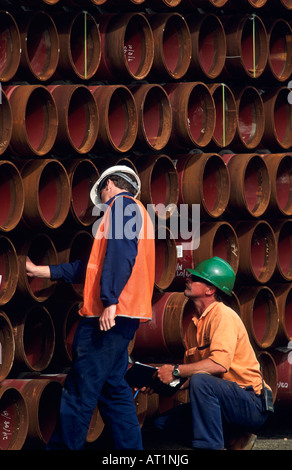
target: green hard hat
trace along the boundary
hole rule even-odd
[[[235,274],[233,268],[224,260],[218,257],[214,257],[201,262],[197,265],[195,269],[187,269],[191,274],[205,280],[213,285],[231,297],[235,281]]]

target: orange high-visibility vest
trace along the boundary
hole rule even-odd
[[[137,253],[136,259],[129,279],[120,295],[115,315],[136,318],[145,321],[152,319],[152,307],[151,302],[154,285],[155,271],[155,247],[153,225],[148,213],[140,201],[134,199],[127,196],[121,197],[128,197],[136,203],[140,209],[142,217],[142,227],[139,235]],[[100,280],[106,252],[109,229],[110,228],[111,204],[104,214],[103,219],[98,228],[93,244],[87,268],[84,290],[84,302],[82,307],[79,312],[81,316],[100,316],[104,309],[100,296]]]

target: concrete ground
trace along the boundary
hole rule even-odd
[[[252,450],[260,451],[263,450],[292,450],[292,406],[290,410],[286,408],[282,410],[276,409],[275,413],[269,417],[267,422],[258,434],[257,438]],[[146,426],[144,430],[142,429],[145,450],[177,450],[190,449],[174,442],[171,442],[165,438],[160,437],[159,442],[153,437],[152,433],[148,431]]]
[[[259,434],[255,443],[254,450],[292,450],[292,409],[286,408],[282,410],[276,410],[274,414],[275,415],[271,415],[268,421]]]

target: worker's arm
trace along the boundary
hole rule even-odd
[[[63,263],[56,265],[37,265],[32,262],[28,256],[26,262],[26,272],[28,277],[47,278],[47,279],[56,280],[61,279],[66,282],[71,283],[80,283],[84,282],[87,264],[87,260],[77,260],[74,262],[67,263]]]
[[[35,265],[27,256],[26,263],[26,272],[29,277],[45,278],[50,279],[51,277],[51,273],[50,269],[48,265],[43,266],[41,265]]]
[[[195,363],[183,364],[179,365],[179,371],[181,377],[190,377],[195,374],[201,372],[210,374],[220,376],[226,372],[226,370],[224,367],[210,359],[204,359]],[[161,381],[165,383],[169,383],[175,379],[172,374],[174,366],[170,364],[166,364],[158,368],[158,376]]]

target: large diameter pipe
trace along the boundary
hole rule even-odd
[[[99,154],[103,151],[125,153],[129,151],[133,146],[136,140],[138,129],[138,123],[137,110],[134,98],[129,89],[123,85],[105,85],[101,86],[90,86],[89,88],[93,94],[96,100],[99,112],[100,122],[99,132],[96,143],[93,150]]]
[[[225,64],[226,52],[226,41],[224,29],[219,17],[211,13],[202,15],[192,14],[185,17],[191,34],[192,51],[189,69],[187,74],[190,78],[198,75],[204,77],[204,79],[211,80],[217,78],[221,73]]]
[[[125,165],[137,172],[137,169],[133,162],[130,158],[125,156],[126,157],[120,156],[122,157],[110,155],[106,157],[108,158],[103,159],[103,158],[94,160],[94,163],[97,169],[100,174],[105,170],[111,167],[111,166],[120,165]],[[136,196],[139,198],[140,196],[141,195]]]
[[[218,256],[227,261],[232,267],[236,273],[238,269],[240,253],[238,239],[235,231],[230,223],[223,221],[217,222],[204,222],[200,224],[199,244],[196,239],[197,234],[195,233],[189,239],[179,237],[175,240],[177,251],[177,267],[175,276],[170,289],[179,291],[185,289],[185,284],[186,280],[190,275],[187,271],[188,268],[194,267],[204,260],[214,256]]]
[[[229,0],[181,0],[181,5],[180,3],[179,9],[183,11],[192,11],[192,13],[195,8],[203,8],[207,10],[212,9],[214,9],[223,8]]]
[[[262,156],[267,166],[271,180],[271,195],[269,205],[267,210],[269,215],[273,217],[276,215],[280,217],[292,216],[292,190],[291,192],[292,184],[292,155],[288,153],[289,154],[266,154]]]
[[[66,230],[58,233],[54,238],[54,244],[56,248],[58,255],[58,263],[69,263],[74,262],[78,260],[83,260],[87,262],[89,258],[93,241],[93,235],[88,231],[84,230],[80,230],[72,234],[72,231]],[[74,293],[74,297],[82,298],[83,292],[84,283],[70,283],[63,287],[65,293],[65,289],[70,292],[70,298]]]
[[[137,86],[129,87],[134,97],[136,103],[138,116],[138,129],[136,145],[140,148],[147,148],[154,151],[161,151],[167,144],[170,138],[172,127],[172,110],[170,101],[166,92],[162,86],[158,84],[144,84]]]
[[[31,78],[41,81],[46,81],[52,78],[56,70],[59,60],[59,35],[55,24],[51,15],[44,11],[36,11],[34,12],[22,12],[17,18],[21,39],[21,44],[22,50],[21,54],[19,74],[25,79]]]
[[[252,11],[257,10],[262,8],[266,5],[268,0],[230,0],[227,6],[228,11],[237,12],[242,9],[245,11]]]
[[[92,416],[91,420],[86,439],[86,442],[91,443],[96,441],[101,434],[104,428],[104,422],[99,411],[98,406],[96,406]]]
[[[19,29],[17,24],[13,16],[7,11],[0,10],[0,41],[1,45],[0,52],[0,81],[4,83],[9,81],[13,79],[18,69],[20,63],[21,53],[21,42]]]
[[[48,299],[53,293],[56,286],[56,282],[49,279],[44,279],[32,277],[29,277],[26,272],[26,261],[27,257],[37,265],[53,265],[58,263],[58,258],[56,249],[50,237],[44,233],[38,233],[33,236],[30,235],[30,239],[27,238],[23,241],[18,239],[17,246],[17,250],[19,262],[19,276],[17,290],[22,296],[31,299],[40,303]]]
[[[292,31],[290,23],[282,18],[278,18],[268,21],[266,18],[265,24],[267,31],[269,48],[268,61],[265,72],[265,76],[268,78],[273,77],[276,81],[281,83],[288,82],[292,72],[292,48],[291,37]]]
[[[49,90],[44,85],[16,85],[3,88],[9,101],[11,106],[13,119],[13,126],[10,147],[13,153],[21,157],[34,156],[43,156],[49,153],[54,145],[57,134],[58,126],[58,116],[55,102]]]
[[[108,0],[64,0],[64,3],[71,6],[78,6],[80,7],[85,5],[90,6],[100,6],[106,3],[107,3]]]
[[[28,412],[25,400],[21,392],[17,390],[17,388],[7,385],[6,386],[2,384],[0,388],[0,450],[21,450],[26,440],[28,429]]]
[[[0,305],[5,305],[11,300],[15,293],[17,286],[19,274],[19,268],[18,257],[14,246],[10,239],[4,236],[0,236]]]
[[[179,199],[179,204],[186,204],[191,208],[193,204],[200,204],[200,210],[202,218],[215,218],[219,217],[223,214],[227,207],[230,195],[230,183],[229,174],[223,159],[217,154],[197,153],[193,154],[178,155],[177,159],[176,168],[178,173],[180,194]]]
[[[276,298],[279,314],[279,323],[275,340],[275,346],[287,346],[290,341],[292,341],[292,288],[291,283],[285,283],[281,284],[279,283],[277,284],[272,284],[272,289]]]
[[[277,246],[274,231],[268,222],[261,220],[251,221],[247,220],[239,223],[235,228],[238,237],[241,256],[239,262],[238,272],[244,280],[261,284],[266,284],[271,278],[275,270],[277,259]]]
[[[95,165],[91,160],[85,158],[83,159],[74,159],[64,163],[70,181],[71,195],[70,212],[71,216],[70,221],[74,220],[79,226],[86,227],[90,227],[97,217],[92,216],[93,204],[90,198],[90,191],[99,177],[99,173]]]
[[[255,348],[264,349],[271,347],[275,339],[277,332],[279,320],[279,314],[278,307],[274,293],[268,286],[248,286],[237,291],[241,306],[241,317],[247,329],[251,343]]]
[[[212,258],[214,256],[219,256],[231,265],[235,273],[237,273],[239,264],[240,257],[239,242],[235,230],[230,223],[222,221],[217,222],[212,222],[202,223],[200,230],[200,244],[198,248],[194,250],[193,255],[194,267],[206,259]]]
[[[216,145],[216,147],[223,148],[231,145],[236,133],[237,111],[236,104],[233,92],[227,85],[219,83],[208,85],[208,86],[214,101],[216,115],[214,131],[212,137],[212,143]]]
[[[267,351],[262,351],[257,352],[257,358],[259,362],[264,380],[266,384],[268,384],[271,388],[273,396],[273,402],[275,403],[277,397],[278,387],[278,379],[277,366],[275,361],[272,355]]]
[[[93,78],[99,67],[101,56],[101,39],[98,25],[93,15],[86,11],[82,11],[75,13],[59,13],[54,16],[58,30],[60,45],[60,54],[57,72],[63,79],[74,78],[77,80],[88,80]]]
[[[106,3],[106,8],[108,9],[117,11],[117,9],[135,11],[142,7],[142,8],[147,5],[147,4],[146,0],[106,0],[107,4]]]
[[[154,44],[152,31],[150,25],[146,16],[141,13],[132,12],[112,15],[103,15],[98,18],[101,36],[101,59],[100,64],[95,77],[100,80],[110,80],[116,82],[120,80],[144,80],[148,75],[152,67],[154,55]]]
[[[274,273],[273,280],[284,281],[292,282],[292,219],[283,219],[278,221],[270,221],[274,231],[276,240],[277,248],[277,261]]]
[[[173,161],[166,155],[156,155],[149,157],[140,157],[134,162],[141,180],[141,200],[148,210],[154,212],[157,217],[162,220],[168,219],[176,210],[179,192],[177,172]]]
[[[176,250],[177,264],[174,278],[169,288],[170,291],[178,291],[176,292],[184,291],[187,278],[191,275],[187,270],[188,269],[194,267],[194,262],[193,258],[194,246],[196,246],[196,241],[192,238],[183,237],[182,238],[180,234],[175,237]],[[197,236],[194,234],[194,238]]]
[[[161,226],[157,229],[155,237],[155,286],[158,290],[162,291],[167,289],[171,284],[175,276],[177,264],[177,250],[175,241],[171,232],[166,226]]]
[[[147,4],[151,8],[155,11],[168,11],[179,6],[181,2],[181,0],[146,0]]]
[[[30,6],[40,6],[40,3],[44,5],[42,6],[51,6],[56,5],[58,4],[60,0],[26,0],[25,3]],[[18,0],[12,0],[12,3],[16,3],[19,4]]]
[[[24,204],[24,189],[22,177],[18,169],[14,163],[8,160],[0,160],[0,198],[1,202],[0,223],[0,232],[9,232],[15,228],[16,228],[20,221],[23,214]]]
[[[43,305],[34,304],[20,311],[18,306],[11,307],[9,315],[13,328],[15,343],[15,357],[13,366],[17,372],[25,370],[36,372],[40,372],[46,369],[49,365],[53,356],[55,345],[55,330],[51,315]]]
[[[6,96],[5,92],[1,89],[1,96],[0,119],[0,156],[5,153],[9,146],[11,138],[12,132],[13,123],[12,110],[9,101]]]
[[[56,337],[54,355],[52,359],[52,365],[54,365],[57,370],[59,370],[72,364],[72,346],[76,330],[80,320],[79,310],[80,306],[80,299],[66,300],[63,298],[62,300],[58,299],[52,299],[50,302],[50,308],[52,315]]]
[[[198,147],[203,148],[209,144],[213,135],[215,127],[215,104],[208,87],[203,82],[180,82],[182,83],[166,84],[164,87],[169,97],[171,103],[173,115],[173,123],[172,132],[170,140],[171,146],[177,148],[191,148]]]
[[[259,91],[254,86],[247,86],[240,89],[236,88],[233,89],[233,93],[235,97],[237,110],[237,129],[232,145],[235,148],[241,151],[241,149],[252,150],[259,146],[264,135],[265,129],[265,113],[263,100]]]
[[[14,360],[15,348],[15,344],[13,332],[13,328],[9,318],[4,311],[0,311],[0,355],[1,359],[0,364],[0,383],[7,377],[11,370],[13,365]]]
[[[263,22],[259,16],[255,15],[251,16],[245,14],[240,16],[234,15],[227,17],[223,22],[226,34],[227,50],[225,65],[225,74],[230,77],[239,73],[243,73],[247,77],[251,79],[255,79],[261,76],[266,66],[268,58],[268,44],[267,33]]]
[[[287,352],[281,352],[274,350],[273,355],[277,368],[278,384],[277,399],[276,403],[278,407],[282,408],[291,407],[292,399],[292,365],[291,342],[288,346]]]
[[[62,155],[66,152],[72,151],[80,155],[90,152],[94,146],[98,135],[99,125],[99,117],[98,108],[95,100],[87,86],[83,85],[49,85],[48,89],[55,100],[59,118],[59,124],[54,148],[58,154]]]
[[[14,387],[21,392],[27,406],[29,421],[27,437],[27,441],[28,446],[39,443],[47,443],[49,440],[55,428],[56,423],[59,410],[59,405],[61,396],[62,386],[60,382],[52,377],[49,379],[38,378],[34,379],[7,379],[4,381],[4,385]]]
[[[136,332],[136,337],[133,352],[133,357],[144,357],[159,358],[159,362],[163,357],[174,357],[182,360],[185,350],[184,333],[193,315],[193,308],[190,302],[184,295],[184,293],[169,292],[167,293],[154,293],[152,303],[153,318],[151,322],[143,323]]]
[[[230,197],[228,205],[228,209],[232,215],[239,214],[243,217],[259,217],[263,215],[267,209],[270,202],[271,186],[271,181],[270,174],[267,167],[266,162],[260,155],[254,154],[224,154],[222,157],[227,166],[230,177]]]
[[[64,166],[58,160],[52,159],[41,159],[39,160],[29,160],[25,162],[21,170],[25,194],[25,199],[23,213],[23,218],[28,227],[57,229],[64,223],[70,208],[70,200],[71,196],[69,178]]]
[[[291,92],[290,88],[283,86],[278,88],[266,90],[263,94],[263,98],[265,118],[265,127],[262,142],[270,149],[290,150],[292,144],[292,137],[291,133],[292,121],[292,107],[289,101],[289,96]]]
[[[152,29],[154,41],[154,58],[150,76],[157,81],[158,77],[167,81],[172,80],[180,80],[185,76],[189,67],[191,58],[192,51],[190,30],[183,16],[176,12],[175,13],[155,14],[148,17]]]
[[[268,12],[270,9],[270,12],[274,13],[276,10],[277,14],[279,11],[284,14],[292,10],[292,1],[290,0],[269,0],[269,1],[267,5]]]

